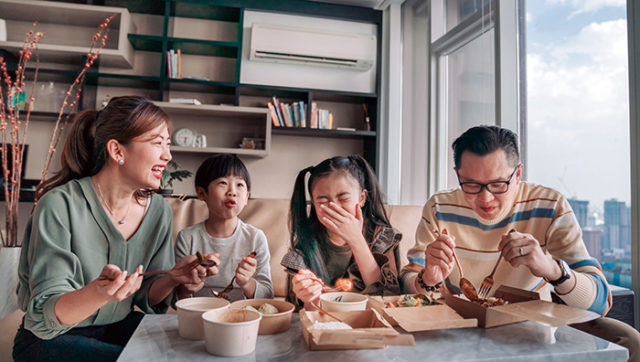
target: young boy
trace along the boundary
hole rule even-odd
[[[208,219],[198,224],[191,226],[180,231],[177,237],[175,253],[176,259],[199,252],[203,254],[218,253],[221,264],[216,275],[210,276],[203,283],[184,286],[179,288],[178,293],[180,299],[192,294],[196,296],[213,296],[212,289],[220,293],[227,285],[233,285],[233,290],[225,293],[231,301],[247,298],[273,298],[273,292],[270,273],[270,256],[266,237],[263,231],[242,221],[237,217],[246,205],[249,197],[251,184],[248,171],[243,163],[237,156],[229,154],[218,154],[206,159],[196,172],[195,185],[198,198],[206,203],[209,211]],[[255,251],[255,258],[251,255]]]

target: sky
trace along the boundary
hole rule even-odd
[[[602,211],[604,200],[613,198],[630,203],[630,179],[627,36],[626,19],[626,0],[526,0],[527,106],[528,157],[526,166],[529,181],[553,187],[567,196],[590,201],[591,211]]]

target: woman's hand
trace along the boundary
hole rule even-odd
[[[425,270],[423,274],[423,281],[428,285],[432,286],[444,280],[451,272],[455,265],[454,255],[455,243],[455,237],[444,233],[438,236],[433,242],[428,245],[425,251]]]
[[[102,270],[98,278],[92,282],[98,295],[109,301],[115,301],[119,302],[127,298],[140,289],[143,278],[140,274],[142,273],[142,266],[137,267],[133,274],[127,276],[127,271],[122,271],[118,266],[111,264],[107,264]]]
[[[305,303],[317,303],[322,291],[323,286],[321,281],[310,269],[301,269],[292,279],[292,289],[297,298]]]
[[[252,278],[256,272],[257,268],[257,261],[255,257],[249,256],[245,256],[238,265],[235,275],[237,284],[241,287],[245,286]]]
[[[366,241],[363,234],[363,223],[364,225],[362,210],[359,205],[355,205],[355,216],[350,213],[339,205],[333,202],[329,202],[328,204],[321,204],[320,206],[326,216],[322,217],[321,223],[326,227],[331,237],[340,239],[347,243],[353,249],[354,245],[365,243],[366,246]]]

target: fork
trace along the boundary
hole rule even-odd
[[[199,261],[197,259],[185,265],[180,268],[185,273],[189,272],[195,268],[199,265],[200,265]],[[149,271],[141,273],[140,276],[147,276],[157,274],[166,274],[172,271],[170,270],[156,270],[152,271]]]
[[[479,292],[478,294],[480,298],[486,298],[488,295],[493,286],[494,282],[493,276],[502,258],[502,253],[500,253],[499,257],[492,271],[489,275],[484,278],[480,286]],[[516,231],[515,229],[511,229],[508,233],[509,234]]]
[[[216,292],[212,287],[209,288],[213,294],[217,297],[229,300],[229,296],[225,294],[228,293],[233,289],[233,284],[235,280],[236,276],[237,275],[234,275],[231,280],[229,284],[221,291],[220,292]],[[258,254],[254,251],[250,253],[247,257],[256,258],[254,257]]]

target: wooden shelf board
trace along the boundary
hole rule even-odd
[[[355,131],[347,130],[323,129],[317,129],[297,127],[272,127],[272,134],[309,137],[331,137],[354,138],[376,137],[376,131],[357,130]]]
[[[180,152],[191,153],[209,153],[207,154],[220,153],[235,154],[239,155],[257,157],[264,157],[268,156],[268,152],[265,150],[259,150],[247,149],[233,148],[215,147],[199,148],[187,147],[171,146],[171,151],[176,153]]]
[[[70,46],[46,44],[38,44],[38,55],[41,62],[70,63],[78,63],[82,62],[84,57],[91,49],[87,46]],[[128,68],[132,68],[132,63],[122,53],[115,49],[102,49],[99,58],[100,64],[113,67]],[[0,47],[16,54],[23,49],[23,42],[13,41],[1,41]]]
[[[176,103],[164,102],[155,102],[153,103],[162,108],[167,112],[173,113],[192,114],[204,113],[207,114],[214,114],[217,116],[226,117],[236,117],[251,116],[266,117],[268,110],[266,107],[242,107],[222,105],[211,105],[207,104],[197,105]]]

